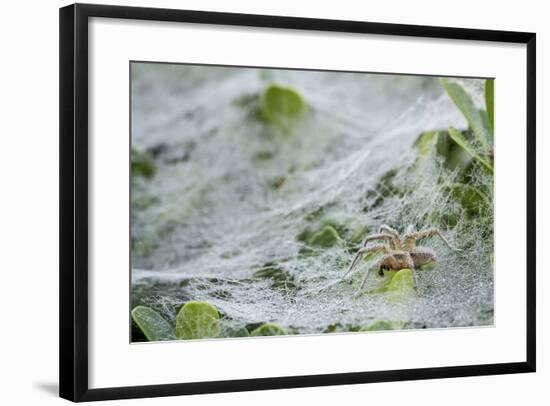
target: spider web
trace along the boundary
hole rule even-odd
[[[152,179],[134,179],[132,186],[132,303],[150,305],[173,322],[177,307],[187,300],[205,300],[216,305],[227,323],[238,326],[272,321],[298,334],[357,329],[376,319],[404,320],[407,328],[474,326],[493,324],[493,205],[480,216],[469,219],[444,185],[454,184],[457,174],[446,169],[435,154],[418,161],[413,142],[425,129],[466,128],[466,122],[433,77],[222,68],[137,64],[132,70],[132,146],[152,153],[157,171]],[[465,254],[452,253],[438,238],[431,238],[421,241],[439,255],[434,269],[416,272],[421,295],[389,305],[385,295],[357,295],[357,281],[374,260],[366,261],[356,268],[354,277],[341,278],[354,255],[350,244],[337,244],[327,249],[312,249],[297,238],[305,230],[317,230],[325,223],[338,224],[345,239],[359,226],[368,226],[370,233],[386,223],[402,232],[409,223],[420,229],[432,227],[434,216],[456,213],[456,226],[442,232],[452,245],[464,249]],[[254,97],[271,81],[295,87],[309,104],[309,115],[287,136],[255,119]],[[466,84],[479,102],[482,81],[470,80]],[[473,186],[484,181],[480,173],[473,173]],[[271,277],[257,277],[262,268]]]

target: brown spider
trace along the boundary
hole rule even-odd
[[[372,269],[377,269],[381,276],[384,270],[398,270],[406,268],[411,269],[415,286],[417,286],[416,282],[415,269],[422,266],[436,261],[436,254],[432,249],[416,245],[416,240],[418,239],[435,235],[439,236],[448,247],[456,252],[462,250],[452,247],[449,243],[437,228],[432,228],[420,231],[414,231],[414,226],[409,226],[402,239],[396,230],[386,225],[379,226],[378,233],[366,237],[366,238],[343,277],[345,277],[357,264],[364,255],[371,252],[381,251],[385,254],[367,272],[358,290],[363,288]],[[386,240],[387,244],[379,244],[367,246],[370,241],[376,241],[379,240]]]

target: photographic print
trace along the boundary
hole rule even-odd
[[[394,74],[178,64],[134,61],[130,63],[130,138],[131,306],[130,310],[131,342],[210,339],[313,334],[368,334],[374,331],[492,326],[494,321],[494,218],[493,181],[494,177],[493,78],[461,78]]]

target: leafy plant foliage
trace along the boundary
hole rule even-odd
[[[199,339],[216,337],[220,334],[219,313],[216,307],[206,302],[194,301],[188,302],[180,309],[176,318],[176,328],[175,333],[178,338],[189,339]]]
[[[275,84],[272,84],[265,89],[261,97],[260,110],[263,118],[269,123],[273,124],[285,133],[289,133],[295,123],[306,111],[306,104],[301,95],[292,88]]]
[[[132,310],[131,315],[133,320],[140,329],[148,341],[163,341],[175,339],[173,328],[159,313],[149,307],[141,306],[137,306]]]

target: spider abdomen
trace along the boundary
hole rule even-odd
[[[419,267],[436,261],[436,255],[434,251],[430,248],[418,246],[411,250],[410,255],[414,263],[415,267]]]

